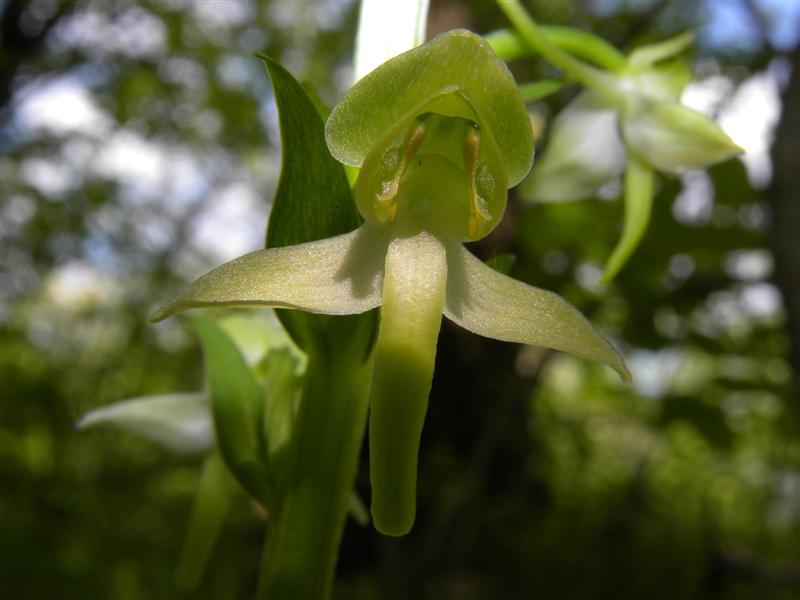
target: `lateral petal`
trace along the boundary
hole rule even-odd
[[[444,315],[460,326],[479,335],[505,341],[536,345],[565,351],[580,357],[599,361],[615,369],[624,381],[630,381],[631,377],[621,356],[581,313],[557,294],[528,285],[492,270],[460,245],[452,244],[448,247],[448,276]]]
[[[190,454],[208,451],[214,444],[214,433],[211,418],[208,393],[204,392],[180,393],[140,397],[119,402],[92,410],[83,415],[77,423],[78,430],[99,426],[108,426],[134,433],[172,452],[179,454]]]
[[[623,113],[620,120],[622,134],[628,148],[656,169],[668,173],[679,174],[687,168],[704,168],[743,152],[722,130],[717,124],[705,115],[674,102],[656,101],[643,97],[639,102],[632,102]]]
[[[383,265],[388,239],[385,231],[365,224],[353,232],[309,243],[257,251],[232,260],[200,278],[178,297],[155,312],[150,319],[155,322],[191,308],[228,306],[245,307],[264,306],[297,309],[315,313],[340,315],[362,313],[380,305]]]

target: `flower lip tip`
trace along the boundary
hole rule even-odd
[[[373,524],[376,530],[383,535],[389,537],[401,537],[407,535],[413,527],[414,521],[414,516],[412,515],[411,520],[403,519],[399,521],[392,519],[376,517],[373,510]]]

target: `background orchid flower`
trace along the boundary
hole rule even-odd
[[[125,400],[87,412],[77,423],[78,429],[111,428],[135,434],[174,454],[203,456],[203,464],[187,533],[176,572],[176,580],[182,587],[191,588],[198,583],[219,535],[237,480],[265,510],[272,511],[286,476],[284,463],[296,415],[295,396],[298,390],[298,373],[304,366],[304,360],[273,315],[253,314],[247,315],[226,315],[218,320],[194,319],[193,325],[203,345],[208,383],[207,389],[199,392],[163,394]]]
[[[481,38],[465,30],[452,31],[387,62],[357,82],[328,117],[325,134],[332,155],[343,163],[362,167],[355,188],[355,202],[365,222],[355,231],[312,242],[254,252],[214,269],[153,315],[156,321],[190,308],[226,305],[280,307],[333,315],[361,313],[381,306],[381,321],[375,349],[370,399],[369,437],[373,519],[377,529],[392,536],[406,533],[414,522],[418,447],[432,379],[437,340],[442,314],[472,332],[501,340],[546,346],[603,362],[629,380],[623,359],[579,312],[559,296],[501,275],[470,254],[461,243],[485,237],[497,224],[504,213],[508,188],[522,180],[531,166],[533,149],[530,122],[515,83],[506,67]]]
[[[548,39],[547,31],[537,25],[517,1],[498,2],[528,45],[587,88],[558,115],[551,126],[548,144],[536,166],[520,188],[522,197],[538,201],[556,201],[582,199],[591,196],[601,186],[624,172],[625,218],[623,233],[607,263],[603,280],[610,281],[624,265],[640,241],[648,224],[653,196],[653,170],[675,174],[691,168],[704,168],[743,151],[707,116],[679,104],[681,92],[691,79],[689,67],[676,57],[692,43],[693,35],[686,33],[661,43],[640,47],[621,60],[606,61],[612,69],[602,70],[586,64],[559,48]]]

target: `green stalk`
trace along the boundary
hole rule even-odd
[[[626,68],[627,62],[624,54],[605,40],[588,32],[569,27],[539,25],[538,29],[547,41],[559,48],[573,55],[589,61],[611,72],[620,73]],[[534,54],[535,50],[519,33],[508,29],[501,29],[483,36],[497,54],[505,61],[509,61]]]
[[[356,349],[347,348],[347,335],[345,329],[331,328],[339,334],[326,336],[327,344],[316,344],[308,350],[308,363],[297,420],[293,436],[293,456],[290,463],[286,487],[281,494],[281,502],[271,517],[263,555],[257,598],[263,600],[301,599],[306,600],[322,600],[330,596],[337,555],[347,513],[365,427],[372,362]],[[354,323],[353,318],[343,318],[342,321]]]
[[[518,0],[497,0],[497,4],[514,26],[528,45],[546,59],[563,70],[575,79],[613,103],[623,103],[626,95],[619,90],[614,76],[581,61],[572,56],[552,43],[544,32],[525,10]]]

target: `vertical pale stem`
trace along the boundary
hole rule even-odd
[[[417,462],[422,427],[426,413],[434,366],[436,346],[444,304],[447,264],[444,247],[437,237],[420,232],[417,236],[393,239],[387,254],[380,328],[376,349],[374,374],[370,398],[370,414],[369,437],[372,492],[372,513],[375,527],[386,535],[403,535],[409,531],[415,519]]]
[[[347,327],[340,327],[337,335],[330,335],[326,346],[313,348],[309,353],[308,365],[293,440],[293,456],[288,475],[286,489],[282,491],[280,506],[270,516],[270,524],[265,547],[258,593],[258,599],[278,600],[292,598],[317,600],[327,598],[330,594],[338,551],[357,467],[366,419],[371,364],[367,358],[347,345]],[[360,336],[350,328],[354,339]]]

